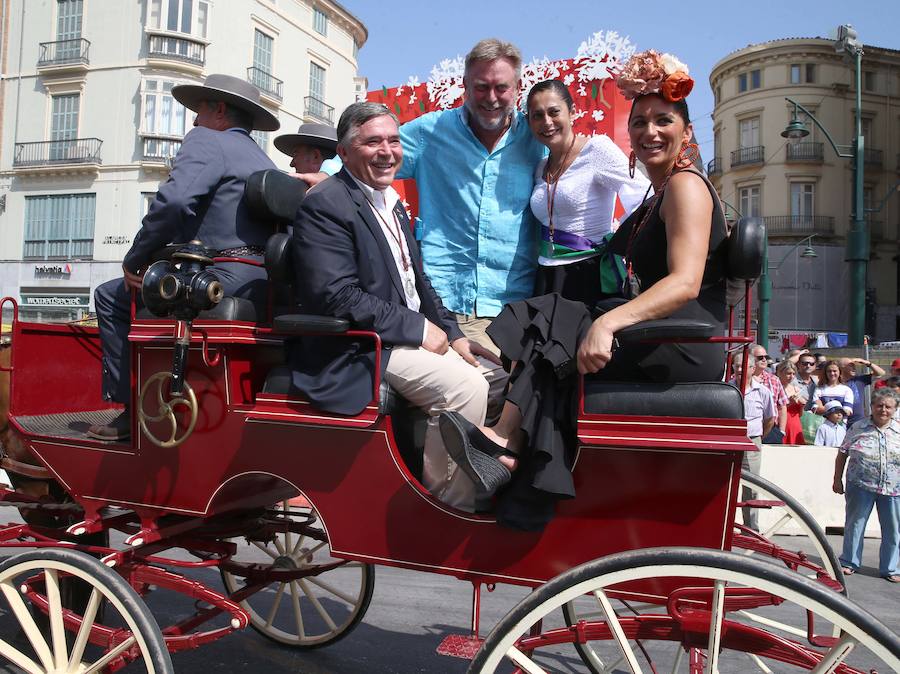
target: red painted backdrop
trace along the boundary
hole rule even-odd
[[[524,65],[518,106],[523,107],[528,92],[535,83],[548,79],[559,79],[569,87],[575,107],[575,132],[584,135],[606,134],[627,154],[631,151],[627,135],[627,119],[630,103],[622,97],[615,85],[612,72],[634,52],[635,48],[627,36],[621,36],[615,31],[600,31],[595,33],[580,45],[574,58],[561,60],[535,59]],[[402,124],[426,113],[456,108],[463,103],[463,58],[446,59],[433,67],[427,81],[420,83],[417,77],[410,77],[406,84],[389,88],[385,87],[368,92],[367,100],[386,104],[398,117]],[[413,217],[418,211],[418,201],[414,180],[398,181],[395,185]],[[617,218],[622,208],[617,207]]]

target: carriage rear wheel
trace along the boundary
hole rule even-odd
[[[666,548],[625,552],[584,564],[560,575],[521,601],[490,633],[467,671],[475,673],[514,672],[628,671],[707,672],[819,672],[900,671],[900,637],[847,598],[824,585],[768,561],[731,552],[684,548]],[[567,602],[583,600],[601,608],[570,627],[559,623],[558,609]],[[599,659],[599,668],[590,670],[573,646],[586,642]],[[802,635],[785,630],[786,625],[803,621]],[[754,607],[759,619],[748,619],[742,610]]]
[[[276,534],[273,540],[235,539],[239,549],[232,562],[261,565],[275,574],[294,571],[302,572],[287,580],[274,579],[239,603],[250,614],[250,626],[264,636],[279,643],[299,649],[313,649],[331,644],[347,635],[362,619],[370,603],[374,587],[374,566],[357,562],[340,560],[331,556],[327,535],[314,510],[308,507],[292,507],[286,500],[275,509],[277,516],[308,522],[301,533],[286,531]],[[252,580],[223,569],[221,574],[229,595],[241,591]]]
[[[793,497],[777,485],[745,470],[741,475],[741,487],[748,487],[756,492],[755,500],[769,501],[769,508],[777,516],[772,524],[761,533],[762,538],[769,539],[782,532],[790,532],[790,527],[796,527],[800,534],[808,539],[815,549],[821,566],[831,578],[844,586],[843,594],[847,594],[844,578],[838,556],[828,541],[825,533],[811,514]],[[747,550],[744,554],[752,554],[752,550]]]
[[[0,607],[5,638],[0,639],[0,659],[27,672],[78,672],[82,674],[117,670],[128,665],[130,671],[142,671],[148,674],[166,674],[174,671],[162,633],[144,602],[123,578],[91,556],[75,550],[46,548],[13,556],[0,565]],[[72,601],[67,590],[77,584],[83,592],[83,601]]]

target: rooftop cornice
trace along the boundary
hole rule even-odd
[[[719,78],[756,64],[764,64],[768,62],[786,60],[793,57],[802,58],[815,58],[820,61],[840,62],[843,57],[834,50],[834,40],[820,37],[792,37],[773,40],[747,46],[733,51],[718,61],[712,68],[709,79],[711,85]],[[873,61],[886,62],[900,65],[900,51],[871,45],[863,45],[863,63]]]

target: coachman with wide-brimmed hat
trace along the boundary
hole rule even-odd
[[[171,243],[182,243],[198,239],[220,257],[245,259],[261,263],[266,242],[272,231],[271,223],[260,220],[247,207],[243,197],[247,179],[255,172],[276,168],[272,161],[250,136],[252,130],[275,131],[280,127],[277,118],[260,104],[258,89],[246,81],[225,74],[210,74],[202,85],[181,85],[173,87],[173,97],[195,113],[194,128],[185,135],[168,177],[160,186],[123,261],[123,278],[114,279],[98,286],[94,295],[102,349],[104,399],[122,404],[124,410],[109,423],[92,426],[88,431],[89,437],[110,442],[126,442],[131,434],[134,421],[128,407],[131,397],[130,354],[127,338],[129,332],[131,291],[137,291],[136,301],[140,309],[142,275],[158,250]],[[250,305],[264,306],[267,296],[266,270],[260,265],[235,262],[216,263],[214,272],[227,296],[248,300]]]
[[[246,81],[226,74],[210,74],[202,85],[177,85],[172,88],[172,94],[175,99],[189,109],[201,115],[205,109],[216,109],[215,103],[221,102],[235,117],[244,116],[243,124],[235,124],[249,130],[274,131],[280,129],[280,123],[276,117],[260,104],[260,94],[258,88]],[[195,119],[195,126],[199,125]]]
[[[297,133],[279,135],[274,140],[274,145],[278,150],[292,158],[290,165],[298,174],[317,173],[320,169],[323,161],[333,158],[337,152],[337,138],[335,129],[332,125],[317,123],[305,123],[300,126]]]

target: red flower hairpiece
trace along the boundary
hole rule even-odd
[[[676,102],[684,99],[692,90],[695,81],[689,76],[687,66],[672,55],[667,53],[660,54],[652,49],[634,54],[624,65],[615,82],[625,98],[630,100],[642,95],[657,93],[670,102]]]

